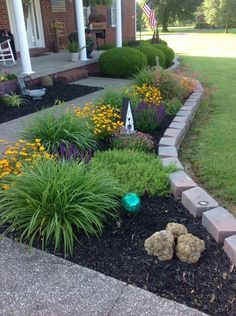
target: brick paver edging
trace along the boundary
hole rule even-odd
[[[164,167],[174,163],[178,167],[179,171],[170,174],[170,179],[171,191],[176,197],[181,198],[181,202],[192,215],[196,217],[202,217],[202,224],[219,244],[224,244],[223,248],[234,265],[236,265],[236,218],[228,212],[229,211],[219,206],[217,202],[204,190],[196,184],[190,176],[186,174],[182,165],[178,158],[178,150],[191,125],[191,124],[204,92],[204,88],[199,81],[196,81],[196,89],[183,105],[159,142],[159,156]],[[174,71],[178,69],[180,65],[178,59],[175,59],[173,65],[167,70]]]

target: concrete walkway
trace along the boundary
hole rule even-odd
[[[34,249],[22,244],[14,243],[5,237],[0,243],[0,316],[62,316],[66,315],[73,316],[184,316],[203,316],[204,314],[188,307],[166,299],[157,296],[149,292],[117,280],[92,270],[85,268],[44,252]]]
[[[0,316],[112,316],[199,316],[204,314],[188,307],[159,297],[147,291],[140,289],[99,273],[46,253],[12,241],[6,238],[0,241]],[[12,141],[19,139],[22,124],[39,114],[34,113],[24,117],[0,124],[0,139],[5,139]],[[89,78],[77,82],[81,84],[104,87],[108,86],[121,87],[129,85],[131,80],[123,80],[100,78]],[[102,91],[98,91],[54,108],[55,112],[62,111],[73,105],[82,105],[99,97]]]

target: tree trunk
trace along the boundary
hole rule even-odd
[[[162,23],[163,27],[162,32],[168,32],[168,26],[169,14],[166,10],[163,15],[163,19]]]
[[[228,33],[228,23],[226,23],[225,28],[225,33]]]

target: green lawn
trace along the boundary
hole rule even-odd
[[[199,33],[181,35],[178,33],[171,35],[162,36],[162,38],[168,41],[169,45],[174,48],[178,55],[182,56],[183,60],[183,64],[187,67],[188,71],[193,74],[203,82],[207,88],[207,94],[204,101],[202,102],[190,133],[181,149],[181,159],[189,169],[214,196],[219,199],[222,204],[227,207],[236,215],[236,39],[235,34]]]

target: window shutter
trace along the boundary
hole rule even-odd
[[[107,7],[107,26],[110,27],[111,27],[111,7]]]

